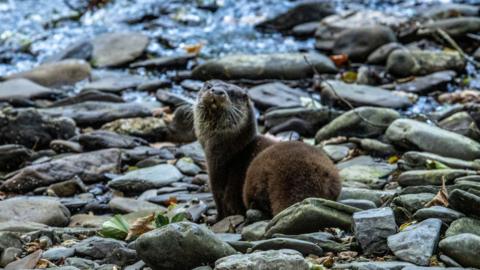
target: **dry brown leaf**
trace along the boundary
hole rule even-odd
[[[28,253],[32,253],[40,249],[41,249],[40,243],[37,241],[33,241],[35,242],[30,242],[25,244],[24,248],[27,252]]]
[[[452,93],[448,93],[442,94],[438,97],[438,101],[441,103],[461,103],[463,104],[471,102],[476,103],[480,102],[480,91],[474,90],[464,90],[462,91],[457,91]]]
[[[448,207],[449,203],[448,198],[448,192],[446,188],[445,181],[446,181],[444,176],[442,179],[442,186],[441,188],[434,198],[429,202],[425,204],[425,207],[437,206],[441,206]]]
[[[358,252],[352,251],[345,251],[338,253],[338,255],[339,259],[344,260],[352,260],[356,257],[358,256]]]
[[[199,54],[203,46],[203,44],[201,43],[196,43],[198,44],[185,45],[183,48],[187,53],[194,54]]]
[[[49,266],[53,266],[54,264],[49,261],[45,259],[41,259],[37,262],[36,267],[36,268],[41,269],[49,268]]]
[[[151,224],[155,218],[155,213],[153,213],[145,217],[139,218],[130,226],[126,239],[127,241],[143,234],[154,229],[154,228]]]
[[[341,54],[339,55],[331,55],[330,58],[335,64],[337,66],[342,66],[348,63],[349,59],[347,54]]]

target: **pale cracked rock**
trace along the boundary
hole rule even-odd
[[[249,270],[253,269],[272,270],[282,269],[283,270],[308,270],[309,266],[308,264],[299,252],[287,249],[282,249],[280,250],[273,250],[256,252],[249,254],[245,254],[233,255],[219,259],[215,264],[215,270]]]

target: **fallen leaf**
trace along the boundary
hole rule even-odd
[[[394,156],[390,156],[387,160],[387,161],[389,164],[393,164],[397,163],[400,158],[398,155],[392,155]]]
[[[416,223],[415,221],[411,221],[413,222],[408,222],[403,224],[399,227],[399,231],[402,231],[412,225]]]
[[[352,251],[343,251],[338,254],[339,259],[344,260],[353,260],[354,258],[358,256],[358,252]]]
[[[32,253],[40,249],[41,249],[40,243],[37,241],[33,241],[35,242],[30,242],[25,244],[24,248],[27,252],[28,253]]]
[[[476,103],[480,102],[480,91],[474,90],[465,90],[461,91],[457,91],[452,93],[446,93],[442,94],[438,97],[438,101],[441,103],[463,103],[461,104],[469,103],[471,102]]]
[[[341,54],[339,55],[331,55],[330,58],[335,64],[337,66],[342,66],[348,63],[349,59],[347,54]]]
[[[149,215],[141,218],[136,219],[133,224],[129,228],[127,236],[125,240],[127,241],[137,237],[145,233],[154,229],[152,225],[153,220],[154,221],[155,217],[155,213],[153,213]]]
[[[202,43],[198,43],[196,44],[186,45],[182,48],[188,53],[195,54],[199,54],[203,46],[203,44]]]
[[[451,168],[442,163],[438,161],[434,160],[427,159],[426,161],[426,165],[427,169],[435,170],[440,169],[449,169]]]
[[[341,80],[347,83],[352,83],[356,82],[358,74],[356,73],[358,72],[349,71],[347,71],[341,74]]]
[[[429,202],[425,204],[425,207],[437,206],[441,206],[448,207],[449,203],[448,198],[448,193],[445,183],[446,181],[444,176],[442,179],[442,186],[441,188],[434,198]]]

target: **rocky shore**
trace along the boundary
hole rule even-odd
[[[410,16],[363,8],[342,10],[324,1],[298,2],[278,14],[251,23],[250,27],[260,34],[272,33],[286,40],[310,40],[310,47],[295,51],[213,54],[208,43],[191,44],[175,54],[156,54],[151,50],[161,42],[173,44],[176,40],[154,35],[157,29],[195,24],[195,11],[187,17],[175,3],[163,4],[144,4],[148,8],[122,19],[122,27],[68,44],[31,68],[15,70],[20,60],[10,54],[38,56],[12,41],[0,46],[0,62],[12,70],[1,75],[0,88],[0,269],[64,269],[243,270],[258,269],[267,270],[370,269],[407,270],[480,268],[480,97],[477,70],[480,66],[480,6],[463,4],[435,4],[413,8]],[[258,113],[259,130],[277,140],[300,140],[324,150],[338,167],[344,185],[338,201],[310,198],[291,206],[272,218],[256,210],[219,220],[209,187],[204,154],[195,137],[191,109],[197,93],[205,80],[220,79],[246,87]],[[67,18],[45,28],[59,29],[70,23],[86,28],[89,16],[99,15],[113,3],[86,12],[81,19]],[[191,7],[212,17],[224,8],[215,1],[199,1]]]

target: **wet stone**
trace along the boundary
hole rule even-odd
[[[421,221],[430,218],[437,218],[441,220],[445,223],[449,224],[460,218],[464,217],[464,214],[455,210],[451,209],[441,206],[432,206],[432,207],[420,209],[416,212],[415,213],[413,217],[416,219]]]
[[[355,236],[365,254],[385,253],[388,249],[387,244],[387,238],[397,232],[397,223],[396,225],[394,214],[391,208],[380,208],[378,209],[374,209],[356,212],[353,216]]]
[[[304,259],[298,251],[286,249],[274,250],[256,252],[249,254],[233,255],[219,259],[215,263],[215,270],[244,270],[256,268],[267,270],[281,269],[290,270],[305,270],[309,269],[308,263]]]
[[[450,193],[449,198],[450,207],[463,213],[469,216],[473,216],[480,217],[480,196],[462,190],[456,189]]]
[[[52,98],[59,95],[61,93],[53,89],[42,86],[31,81],[23,78],[18,78],[5,81],[0,83],[0,101],[7,101],[17,99],[27,99],[48,98]]]
[[[439,242],[439,247],[442,252],[460,264],[464,267],[469,267],[480,268],[480,258],[478,255],[478,250],[480,250],[480,236],[473,234],[465,233],[446,238]]]
[[[463,217],[461,218],[456,220],[452,222],[450,226],[447,230],[445,234],[446,237],[449,237],[464,233],[469,233],[474,234],[480,236],[480,219],[469,218],[467,217]]]
[[[264,84],[253,87],[248,91],[249,95],[254,102],[256,107],[263,109],[267,109],[273,107],[297,107],[301,105],[300,97],[307,97],[308,95],[304,92],[299,89],[294,89],[282,83],[278,82]]]
[[[67,208],[54,199],[42,197],[16,197],[9,199],[0,202],[0,222],[13,221],[11,220],[26,222],[35,222],[52,226],[57,226],[62,227],[69,223],[70,213]]]
[[[354,207],[364,210],[372,209],[376,208],[376,206],[374,202],[367,200],[362,200],[348,199],[346,200],[340,200],[339,202],[343,204],[345,204]]]
[[[49,249],[42,254],[42,258],[50,261],[55,262],[73,256],[75,252],[75,248],[58,247],[54,247]]]
[[[97,37],[92,41],[93,47],[93,52],[92,57],[93,61],[97,67],[108,67],[117,66],[131,62],[142,55],[149,42],[149,38],[142,34],[129,32],[131,33],[109,33],[103,34]]]
[[[141,211],[162,212],[167,209],[159,205],[137,199],[121,197],[115,197],[108,203],[113,212],[128,213]]]
[[[176,166],[183,174],[187,175],[194,176],[199,173],[200,173],[201,169],[200,167],[195,164],[191,158],[185,157],[177,161]]]

